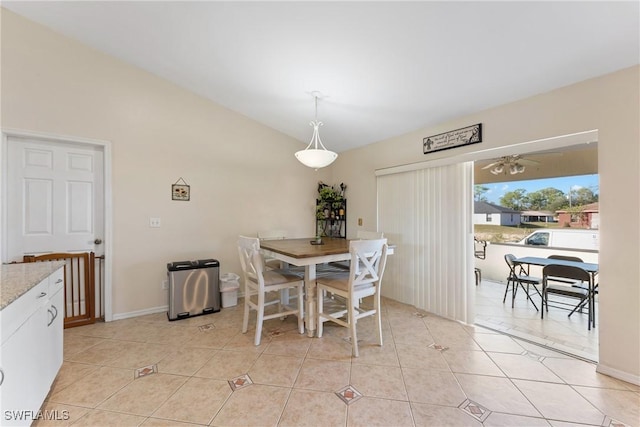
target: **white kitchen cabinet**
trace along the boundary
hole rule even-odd
[[[2,333],[2,344],[0,348],[0,380],[0,425],[30,425],[36,417],[62,364],[64,303],[62,280],[63,269],[59,269],[2,310],[0,318]]]
[[[64,318],[64,311],[63,270],[61,269],[49,277],[49,289],[50,299],[47,308],[47,329],[46,334],[49,341],[48,347],[51,356],[46,359],[46,373],[47,381],[50,385],[54,380],[63,362],[63,340]]]
[[[49,387],[43,380],[44,369],[40,362],[41,356],[43,352],[42,343],[44,332],[42,325],[46,320],[45,311],[38,310],[3,344],[0,352],[1,356],[0,365],[5,379],[0,387],[0,400],[2,408],[2,418],[1,425],[30,425],[35,415],[28,412],[37,411],[42,403],[43,393],[45,398]]]

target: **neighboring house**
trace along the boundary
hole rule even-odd
[[[554,213],[550,211],[523,211],[521,214],[521,222],[554,222],[556,221]]]
[[[520,224],[520,220],[521,212],[501,206],[486,202],[474,202],[474,224],[510,225],[516,225]]]
[[[578,228],[599,229],[599,203],[595,202],[587,205],[575,207],[569,210],[560,210],[556,212],[558,216],[558,222],[563,226],[568,226]]]

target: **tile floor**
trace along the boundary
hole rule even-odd
[[[640,425],[640,387],[596,373],[595,365],[480,327],[465,326],[390,300],[383,300],[383,347],[376,346],[372,318],[363,319],[359,324],[360,358],[352,358],[346,329],[326,323],[324,338],[309,338],[296,332],[294,318],[266,321],[261,346],[253,346],[253,331],[241,334],[242,304],[214,314],[169,322],[163,313],[65,330],[64,363],[43,409],[57,417],[58,421],[37,421],[34,425],[115,426],[377,426],[511,426]]]
[[[514,308],[511,307],[511,294],[507,294],[507,301],[503,304],[505,284],[491,281],[483,280],[480,286],[476,287],[476,316],[475,323],[484,327],[528,340],[594,362],[598,361],[598,322],[596,317],[596,329],[587,330],[587,314],[575,313],[568,318],[569,311],[555,307],[550,307],[544,319],[540,319],[540,314],[526,298],[521,289],[517,294]],[[540,296],[536,295],[532,297],[539,309]],[[596,301],[596,316],[600,313]],[[565,301],[572,303],[574,299],[566,298]],[[559,300],[563,297],[553,296]]]

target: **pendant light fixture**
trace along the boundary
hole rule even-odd
[[[315,120],[311,121],[310,124],[313,128],[313,134],[309,144],[305,149],[295,153],[296,158],[305,166],[317,169],[325,167],[331,164],[339,155],[326,149],[321,140],[319,134],[319,127],[324,124],[317,119],[317,104],[320,93],[316,91],[312,92],[315,102]]]

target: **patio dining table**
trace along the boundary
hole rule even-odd
[[[537,266],[558,265],[578,267],[589,273],[590,277],[588,285],[587,303],[588,305],[588,329],[590,330],[593,325],[594,329],[596,325],[595,314],[593,309],[595,306],[595,292],[596,282],[595,280],[599,270],[598,264],[549,258],[535,257],[522,257],[520,258],[516,258],[513,262],[517,264],[530,266],[532,265]]]

